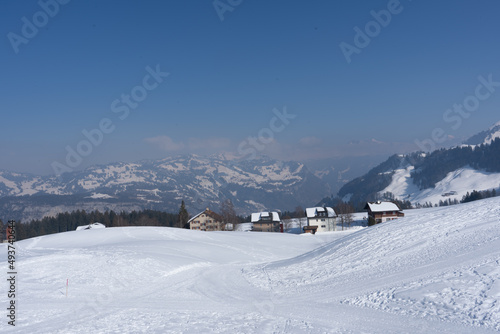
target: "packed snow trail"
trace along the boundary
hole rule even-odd
[[[157,227],[130,227],[68,232],[18,242],[18,317],[15,327],[8,326],[5,318],[0,331],[8,333],[492,333],[500,330],[500,197],[487,200],[449,207],[406,211],[406,218],[353,232],[337,232],[302,236],[274,233],[223,232],[203,232]],[[1,305],[7,305],[7,293],[0,296]],[[68,296],[64,293],[67,278],[69,282]],[[0,263],[5,273],[7,261]]]

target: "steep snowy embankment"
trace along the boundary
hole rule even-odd
[[[449,173],[444,179],[436,183],[435,187],[421,190],[414,184],[410,174],[415,167],[412,166],[396,170],[393,175],[391,184],[378,193],[382,195],[387,192],[393,193],[395,197],[404,200],[408,200],[414,204],[418,203],[423,204],[429,202],[433,204],[437,204],[441,201],[447,201],[448,199],[460,201],[466,193],[475,190],[479,191],[494,189],[500,187],[500,173],[491,173],[474,169],[468,166]]]
[[[249,271],[248,276],[252,283],[279,295],[301,300],[309,299],[327,305],[338,304],[381,310],[399,316],[408,321],[408,317],[446,321],[475,327],[462,332],[478,330],[478,326],[500,330],[500,206],[500,197],[464,205],[424,210],[411,210],[406,214],[410,217],[378,225],[298,257],[261,266],[260,270]]]

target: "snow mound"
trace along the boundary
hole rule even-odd
[[[97,229],[105,228],[106,226],[100,223],[96,222],[95,223],[87,225],[78,226],[76,229],[76,231],[84,230]]]

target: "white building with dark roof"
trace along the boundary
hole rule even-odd
[[[281,220],[278,212],[259,212],[257,213],[251,213],[251,222],[253,227],[252,230],[258,232],[281,232]]]
[[[368,216],[372,217],[375,221],[376,224],[396,219],[400,217],[404,217],[404,214],[397,204],[392,202],[386,202],[378,201],[376,202],[369,202],[365,205],[364,209],[368,211]]]
[[[329,207],[313,207],[311,208],[306,208],[306,215],[309,227],[313,227],[316,226],[315,232],[319,232],[336,231],[336,221],[337,215],[333,208]]]

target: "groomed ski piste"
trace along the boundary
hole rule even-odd
[[[0,299],[4,315],[0,332],[11,333],[492,333],[500,331],[500,197],[455,206],[407,211],[405,218],[358,230],[309,235],[243,232],[204,232],[158,227],[125,227],[66,232],[17,242],[17,317],[15,328],[7,324],[7,290],[5,278]],[[2,260],[2,272],[7,273],[6,254]],[[5,243],[1,248],[7,254]]]

